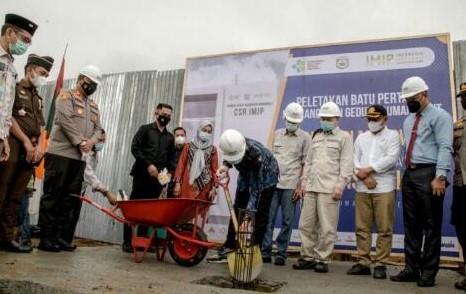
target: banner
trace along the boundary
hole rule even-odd
[[[291,101],[303,105],[305,116],[300,128],[310,132],[319,128],[318,110],[323,103],[332,101],[340,106],[342,113],[340,127],[350,132],[355,140],[358,134],[367,130],[366,109],[370,104],[383,104],[387,109],[389,118],[387,126],[400,132],[404,119],[409,113],[404,99],[400,98],[401,85],[406,78],[413,76],[421,76],[429,86],[429,96],[432,104],[455,114],[449,54],[449,35],[445,35],[333,45],[292,48],[187,59],[182,120],[182,124],[188,131],[188,137],[192,137],[200,121],[206,118],[214,121],[214,144],[218,146],[219,138],[223,130],[231,128],[237,129],[246,136],[260,141],[269,146],[274,130],[285,127],[282,111]],[[354,250],[356,246],[354,219],[355,202],[353,184],[349,184],[340,205],[340,217],[336,249]],[[225,238],[229,215],[223,194],[217,196],[217,205],[212,207],[206,230],[210,239],[221,240]],[[454,230],[450,223],[450,209],[452,189],[448,188],[444,203],[444,217],[442,237],[442,255],[458,257],[458,244]],[[403,229],[401,192],[397,191],[393,251],[403,252]],[[297,207],[291,241],[293,245],[299,245],[298,223],[301,210]],[[405,153],[403,149],[397,167],[398,188],[399,190]],[[230,190],[235,192],[235,178],[231,179]],[[277,221],[278,227],[281,221],[279,215]]]

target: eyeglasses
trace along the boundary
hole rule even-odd
[[[15,33],[20,40],[25,43],[29,45],[32,43],[32,39],[26,36],[19,31],[15,30],[14,31]]]
[[[38,69],[39,70],[35,70],[34,73],[42,77],[46,77],[46,79],[49,75],[50,74],[46,71]]]

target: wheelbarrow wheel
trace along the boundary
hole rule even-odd
[[[188,267],[194,266],[201,262],[205,257],[207,253],[208,248],[198,245],[194,243],[185,241],[177,238],[173,236],[168,244],[168,248],[171,256],[178,264]],[[178,234],[186,237],[191,238],[194,230],[194,224],[183,224],[176,227],[175,228]],[[195,238],[200,241],[207,241],[207,236],[198,226]]]

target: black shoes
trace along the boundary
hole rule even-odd
[[[398,282],[416,282],[418,279],[419,277],[420,276],[406,269],[403,269],[398,275],[392,276],[390,278],[391,281]]]
[[[284,266],[285,264],[285,259],[281,258],[275,258],[274,265],[279,266]]]
[[[385,279],[387,278],[386,271],[387,271],[386,266],[376,266],[374,269],[373,277],[376,279]]]
[[[125,242],[127,241],[123,242],[122,247],[122,251],[125,252],[129,253],[133,253],[133,248],[131,242]]]
[[[272,262],[272,258],[270,257],[262,257],[262,262],[265,263],[271,263]]]
[[[326,264],[322,262],[318,262],[315,267],[315,272],[320,273],[327,273],[328,271],[328,264]]]
[[[363,264],[357,263],[349,269],[346,273],[349,275],[371,275],[371,271],[370,267],[366,266],[361,265]]]
[[[41,240],[37,248],[40,250],[50,252],[59,252],[61,251],[60,246],[59,244],[52,241],[48,239],[41,239]]]
[[[462,279],[464,280],[455,283],[454,286],[457,289],[462,290],[466,290],[466,279]]]
[[[293,269],[300,270],[306,270],[315,269],[317,262],[313,260],[314,261],[309,261],[302,258],[299,258],[297,263],[292,265]]]
[[[433,287],[435,284],[435,276],[431,274],[422,274],[417,281],[417,285],[420,287]]]
[[[60,238],[58,239],[58,243],[60,250],[65,251],[69,251],[71,252],[76,250],[77,246],[67,242],[64,240]]]
[[[2,243],[2,248],[7,251],[17,253],[29,253],[33,250],[31,246],[26,246],[15,240],[11,240],[13,241],[8,241],[3,244]]]

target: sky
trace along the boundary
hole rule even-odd
[[[50,80],[54,80],[58,74],[60,60],[67,43],[65,78],[74,78],[85,65],[93,64],[101,68],[103,73],[150,70],[167,70],[184,68],[187,57],[201,56],[296,46],[326,44],[433,34],[449,32],[452,41],[466,40],[466,0],[132,0],[82,0],[78,1],[60,0],[1,0],[0,17],[8,13],[15,13],[26,17],[40,25],[27,53],[53,56],[57,61],[51,72]],[[28,54],[16,58],[17,69],[23,68]]]

